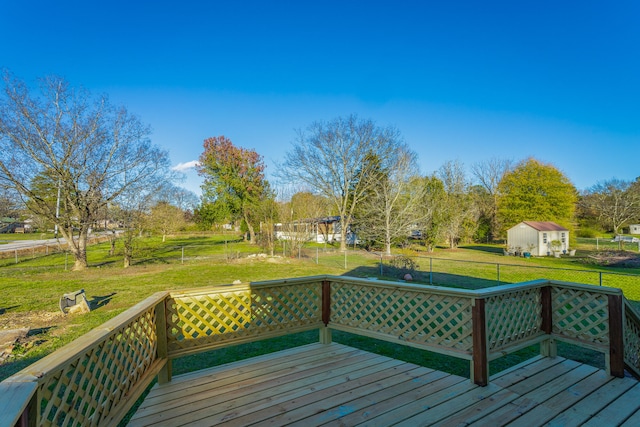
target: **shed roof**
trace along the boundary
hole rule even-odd
[[[546,221],[523,221],[524,224],[528,225],[538,231],[569,231],[566,228],[561,226],[554,222]]]

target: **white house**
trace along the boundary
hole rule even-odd
[[[290,240],[294,239],[302,241],[313,241],[319,243],[331,243],[335,241],[340,241],[341,237],[340,228],[340,216],[331,216],[328,217],[298,220],[291,223],[280,223],[275,225],[275,234],[277,239],[284,240]],[[352,244],[357,241],[354,233],[349,230],[346,235],[347,243]]]
[[[528,221],[524,221],[512,227],[507,232],[507,244],[511,251],[523,253],[524,252],[529,252],[534,256],[545,256],[552,252],[551,242],[556,241],[560,242],[559,250],[564,251],[569,250],[569,230],[553,222]]]
[[[631,224],[630,226],[629,224],[630,234],[640,234],[640,224]]]

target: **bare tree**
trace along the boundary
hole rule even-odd
[[[354,220],[357,226],[358,237],[379,243],[383,246],[385,254],[390,255],[392,243],[398,239],[406,240],[414,228],[425,219],[426,210],[420,209],[423,201],[423,191],[425,187],[416,183],[419,173],[416,154],[405,145],[398,144],[389,155],[387,167],[380,169],[378,174],[371,174],[367,192]]]
[[[279,216],[280,222],[278,226],[281,232],[281,239],[287,242],[290,254],[295,254],[299,252],[305,244],[316,238],[319,231],[319,218],[328,216],[328,204],[325,198],[307,191],[300,191],[288,197],[288,201],[279,204]]]
[[[193,213],[198,207],[200,203],[199,197],[193,192],[182,187],[175,185],[170,181],[166,181],[157,197],[158,201],[165,202],[178,208],[184,211]]]
[[[640,178],[633,182],[625,181],[613,178],[613,179],[598,183],[584,192],[581,202],[582,206],[590,209],[596,213],[602,226],[611,228],[618,235],[621,227],[630,221],[640,219]]]
[[[489,238],[493,240],[497,237],[500,227],[498,213],[498,204],[499,196],[498,187],[500,182],[507,172],[511,171],[514,161],[506,159],[500,159],[495,157],[488,160],[477,162],[471,166],[471,172],[474,175],[483,191],[476,191],[481,209],[481,215],[487,218],[489,225]]]
[[[286,154],[280,176],[286,180],[302,182],[330,200],[340,218],[340,240],[341,250],[346,250],[347,236],[353,217],[354,211],[364,196],[369,182],[367,177],[376,171],[365,163],[366,156],[375,153],[385,165],[394,148],[402,141],[399,133],[394,127],[380,128],[370,120],[362,120],[354,115],[347,117],[340,117],[328,122],[314,122],[305,130],[300,130],[291,151]]]
[[[260,231],[257,237],[258,243],[264,250],[268,251],[269,255],[273,256],[275,252],[276,234],[276,230],[275,228],[279,218],[279,209],[280,205],[276,200],[274,194],[269,194],[268,197],[262,198],[256,207],[255,214],[260,221]]]
[[[174,233],[182,228],[186,225],[184,211],[178,207],[164,201],[161,201],[152,206],[147,217],[148,227],[150,230],[157,231],[162,235],[162,241],[165,242],[168,234]]]
[[[11,192],[4,188],[0,187],[0,217],[18,218],[20,209],[19,201],[19,197]]]
[[[161,174],[169,168],[167,154],[151,144],[149,128],[125,109],[112,107],[105,96],[94,98],[85,91],[72,89],[66,81],[57,77],[42,78],[39,90],[30,91],[26,84],[6,72],[3,74],[4,90],[0,98],[0,185],[17,193],[33,213],[42,216],[56,225],[68,243],[75,258],[74,271],[87,268],[86,246],[89,229],[104,213],[107,205],[132,188],[138,188],[150,177]],[[52,194],[42,194],[32,188],[32,184],[37,177],[48,180],[48,188],[55,192],[56,204],[50,203]]]
[[[457,161],[449,161],[442,166],[438,171],[438,175],[444,186],[445,198],[442,208],[443,208],[442,219],[443,230],[451,248],[455,248],[460,240],[473,234],[476,222],[477,212],[471,195],[469,191],[469,183],[466,178],[462,164]]]
[[[122,227],[122,233],[121,237],[123,248],[123,267],[128,268],[132,264],[138,239],[143,236],[144,231],[149,229],[149,216],[153,205],[157,202],[160,189],[164,188],[164,180],[158,176],[154,176],[129,187],[118,196],[114,201],[117,208],[117,218]]]

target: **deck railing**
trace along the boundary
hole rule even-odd
[[[411,284],[331,276],[316,276],[189,291],[157,293],[96,329],[0,383],[0,425],[46,425],[67,426],[116,425],[157,375],[159,382],[171,381],[171,360],[182,356],[227,346],[319,328],[321,342],[331,342],[331,330],[339,330],[381,339],[469,360],[472,381],[486,385],[489,378],[489,361],[539,342],[543,355],[554,356],[556,341],[565,341],[602,352],[606,355],[607,369],[612,375],[623,376],[625,368],[640,377],[640,317],[617,289],[542,280],[473,291]]]

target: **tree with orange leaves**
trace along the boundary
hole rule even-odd
[[[264,175],[265,167],[262,157],[256,151],[235,146],[232,141],[224,136],[207,138],[204,142],[204,150],[199,159],[198,173],[205,178],[202,186],[204,202],[224,205],[234,218],[243,220],[247,227],[250,242],[255,244],[255,229],[253,224],[259,203],[270,194],[270,186]]]

